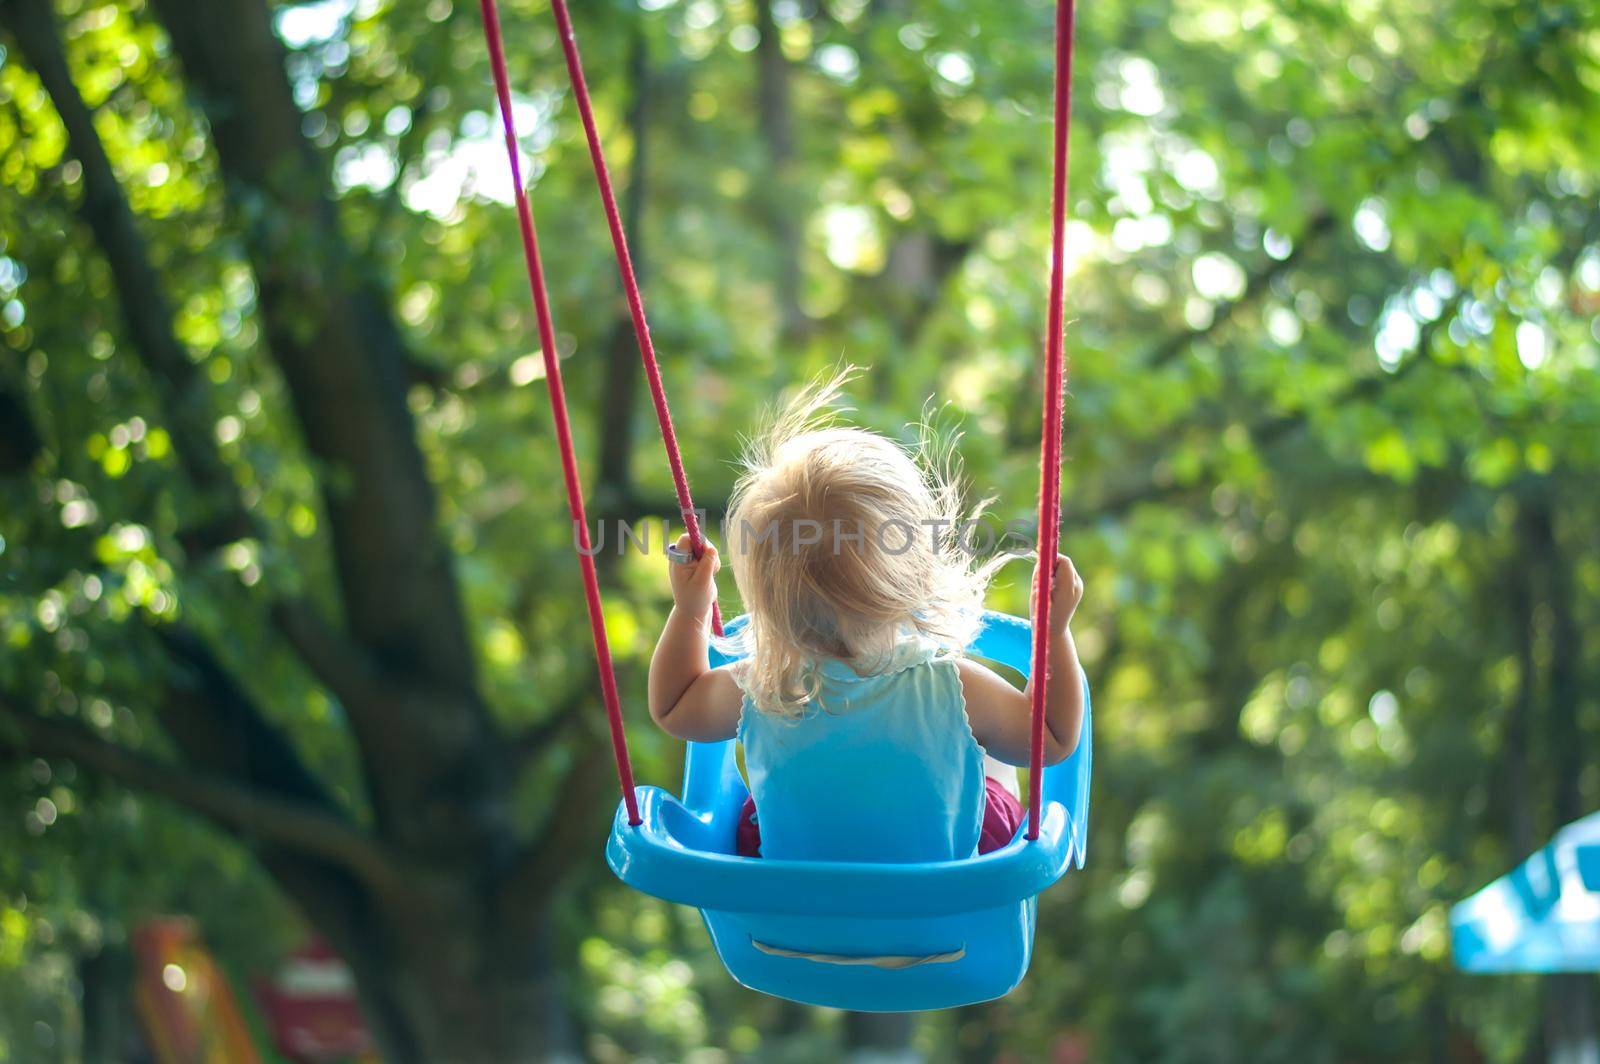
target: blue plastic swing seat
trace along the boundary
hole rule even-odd
[[[1044,771],[1041,837],[1028,842],[1024,826],[1007,846],[967,860],[912,864],[809,862],[739,857],[735,848],[736,821],[748,793],[735,761],[734,741],[689,744],[681,800],[656,787],[637,788],[642,824],[629,825],[625,806],[619,806],[607,848],[607,862],[622,881],[646,894],[699,908],[721,959],[733,977],[750,989],[799,1002],[864,1012],[920,1011],[960,1006],[1002,997],[1020,983],[1030,963],[1039,893],[1085,859],[1093,732],[1086,693],[1081,740],[1072,757]],[[1029,675],[1031,626],[1024,620],[989,611],[971,652]],[[713,667],[733,660],[712,651]]]

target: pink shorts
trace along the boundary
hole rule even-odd
[[[1025,811],[1017,798],[993,777],[985,777],[986,803],[981,827],[978,854],[985,854],[1007,845],[1013,838],[1026,817]],[[747,797],[741,812],[736,833],[736,848],[739,856],[760,857],[760,830],[753,798]]]

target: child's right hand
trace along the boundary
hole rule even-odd
[[[668,564],[670,585],[676,607],[687,614],[697,617],[708,615],[715,600],[714,576],[720,568],[720,559],[714,546],[708,541],[703,541],[703,553],[699,559],[691,558],[686,564],[670,560]],[[676,546],[685,556],[690,553],[691,539],[685,532],[678,538]]]
[[[1051,627],[1057,632],[1065,631],[1082,598],[1084,587],[1083,581],[1070,558],[1063,554],[1056,554],[1055,567],[1052,575],[1050,621]],[[1036,615],[1038,578],[1038,566],[1036,566],[1030,599],[1030,613]]]

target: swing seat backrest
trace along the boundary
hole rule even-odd
[[[752,989],[804,1003],[860,1011],[911,1011],[953,1007],[1001,997],[1022,981],[1031,957],[1038,894],[1085,857],[1093,729],[1086,709],[1080,743],[1071,758],[1044,771],[1041,837],[1029,842],[1022,828],[1007,846],[983,856],[947,862],[904,864],[788,861],[738,857],[734,849],[737,819],[747,793],[735,760],[734,741],[689,744],[681,800],[656,787],[639,787],[640,825],[629,825],[626,807],[619,807],[607,849],[608,864],[625,883],[648,894],[700,908],[719,955],[735,979]],[[1026,621],[990,612],[972,652],[1028,675],[1031,629]],[[713,652],[713,666],[731,660]]]

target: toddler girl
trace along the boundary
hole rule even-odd
[[[736,583],[749,616],[748,626],[734,638],[747,656],[733,665],[709,668],[710,617],[720,556],[708,543],[701,559],[668,565],[674,604],[651,660],[649,710],[661,728],[684,741],[741,740],[752,799],[740,819],[738,852],[782,859],[905,862],[961,859],[1008,844],[1023,819],[1013,766],[1028,763],[1030,695],[962,653],[979,624],[984,591],[998,560],[982,566],[960,548],[955,530],[962,515],[952,480],[880,435],[830,424],[818,414],[834,397],[843,377],[803,394],[752,449],[733,497],[724,531]],[[1069,558],[1057,555],[1052,595],[1045,763],[1059,763],[1076,749],[1083,712],[1083,677],[1068,625],[1084,587]]]

